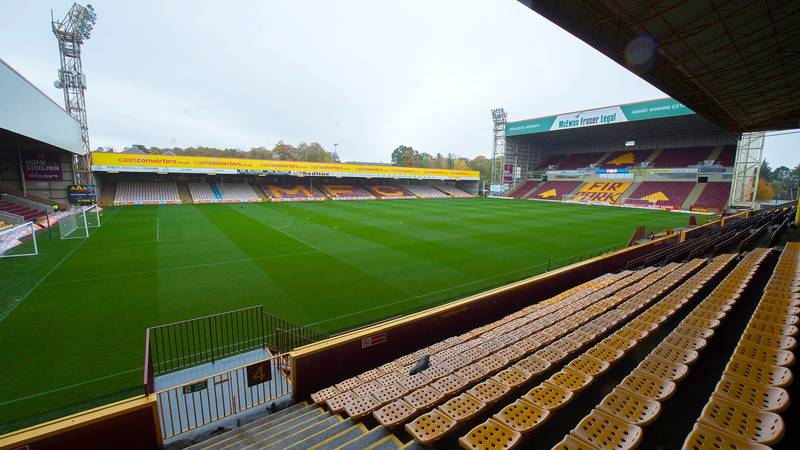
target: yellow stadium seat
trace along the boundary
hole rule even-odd
[[[603,373],[609,369],[610,364],[607,362],[585,354],[574,359],[566,365],[567,368],[595,377]]]
[[[625,352],[621,350],[604,345],[598,344],[587,350],[585,354],[607,362],[611,364],[615,362],[624,356]]]
[[[674,332],[688,337],[693,338],[707,339],[712,336],[714,332],[712,329],[698,328],[693,327],[688,325],[680,325],[674,329]]]
[[[449,400],[437,408],[449,417],[460,423],[464,422],[472,418],[483,410],[486,406],[486,404],[478,399],[468,394],[462,394]]]
[[[371,395],[382,404],[385,404],[400,398],[408,393],[410,390],[397,383],[389,385],[380,386],[373,390],[372,389]]]
[[[598,407],[599,410],[633,425],[644,426],[648,425],[654,421],[658,416],[660,412],[660,403],[618,388],[616,388],[604,398]]]
[[[790,370],[784,367],[771,365],[738,356],[735,353],[725,368],[725,374],[739,378],[758,385],[769,386],[784,387],[791,383],[793,378]]]
[[[672,381],[679,381],[687,375],[689,370],[688,366],[661,359],[653,356],[647,356],[637,367],[637,369],[645,373],[660,379]]]
[[[630,424],[595,409],[587,416],[583,418],[570,434],[581,441],[586,442],[599,448],[621,450],[634,449],[639,443],[642,437],[642,429],[638,426]]]
[[[386,374],[378,368],[375,368],[362,373],[357,377],[364,382],[368,382],[373,381]]]
[[[681,324],[690,326],[695,328],[712,329],[716,329],[720,324],[720,320],[701,319],[703,318],[694,317],[690,315],[683,319]]]
[[[348,391],[337,395],[326,400],[325,403],[329,411],[333,413],[339,413],[344,412],[347,402],[355,395]]]
[[[330,387],[326,388],[316,392],[311,395],[312,401],[317,404],[322,404],[329,399],[341,393],[334,385]]]
[[[510,387],[507,386],[491,379],[488,379],[476,385],[466,392],[489,405],[492,405],[507,395],[510,391]]]
[[[493,416],[495,420],[520,433],[527,433],[535,429],[545,421],[550,414],[549,410],[543,409],[522,399],[518,400],[502,409],[502,410]]]
[[[384,385],[388,385],[397,383],[401,380],[407,377],[407,372],[405,373],[397,371],[394,371],[382,376],[376,380],[380,383]]]
[[[520,360],[516,363],[514,365],[528,372],[532,377],[537,375],[545,371],[550,367],[550,363],[543,359],[533,355],[532,355]]]
[[[778,334],[791,337],[797,336],[798,332],[797,326],[766,322],[755,317],[753,317],[747,326],[747,329],[771,334]]]
[[[371,413],[381,405],[376,399],[369,395],[364,396],[352,396],[345,404],[345,412],[350,418],[359,419]]]
[[[794,356],[792,352],[784,350],[774,349],[753,344],[745,343],[739,343],[734,351],[736,355],[769,365],[788,367],[794,363]]]
[[[543,409],[551,410],[556,410],[567,404],[573,397],[573,392],[555,386],[547,382],[544,382],[530,390],[520,398]]]
[[[745,332],[741,339],[742,342],[763,346],[769,348],[787,350],[793,350],[796,346],[796,339],[792,337],[780,335],[759,332],[748,328]]]
[[[418,410],[424,410],[428,409],[434,405],[440,403],[445,398],[444,394],[435,389],[430,386],[424,386],[412,392],[404,397],[403,398],[409,405]]]
[[[696,351],[676,347],[667,344],[661,343],[651,352],[651,355],[671,362],[689,365],[696,361],[699,355]]]
[[[578,439],[568,434],[558,443],[554,446],[552,450],[598,450],[598,447],[596,447],[581,441]]]
[[[577,349],[581,347],[581,343],[564,337],[550,344],[550,347],[559,349],[563,351],[568,355],[574,353]]]
[[[545,381],[563,389],[575,392],[579,392],[583,390],[591,384],[593,380],[592,376],[584,373],[566,368],[564,368],[554,374]]]
[[[718,383],[713,394],[723,399],[743,404],[754,409],[773,412],[780,412],[784,410],[788,407],[790,401],[788,392],[783,388],[759,385],[734,377],[723,376]]]
[[[661,401],[667,399],[674,393],[676,386],[674,382],[654,377],[637,370],[635,370],[621,381],[620,386],[624,389],[649,399],[657,401]]]
[[[376,381],[367,382],[360,385],[356,387],[351,390],[355,395],[355,396],[360,397],[372,395],[373,392],[382,387],[380,383]]]
[[[418,417],[411,422],[405,425],[405,429],[414,439],[422,444],[429,444],[437,441],[446,435],[458,423],[454,420],[439,410],[435,409]]]
[[[753,316],[759,320],[762,320],[767,322],[788,325],[795,325],[800,323],[800,317],[793,315],[784,315],[776,314],[762,313],[757,311]]]
[[[626,351],[630,349],[636,345],[636,341],[619,337],[612,334],[601,341],[601,344],[614,348],[619,350]]]
[[[479,449],[504,450],[514,448],[519,442],[521,438],[521,434],[492,419],[488,419],[487,421],[475,427],[464,436],[460,437],[458,442],[461,447],[467,449]]]
[[[467,381],[455,375],[451,374],[437,380],[429,385],[434,388],[446,396],[459,392],[468,385]]]
[[[392,427],[400,425],[412,417],[417,413],[417,409],[413,407],[401,398],[384,406],[373,412],[373,416],[377,422],[386,427]]]
[[[673,332],[664,339],[663,342],[670,345],[681,348],[694,350],[697,351],[703,349],[707,344],[707,340],[700,338],[694,338],[688,337],[679,333],[675,333]]]
[[[614,332],[615,335],[625,339],[637,342],[646,337],[648,333],[626,326]]]
[[[508,386],[512,389],[515,389],[531,379],[531,375],[526,371],[512,366],[499,372],[490,378],[500,383]]]
[[[335,386],[340,392],[344,392],[349,391],[358,386],[364,382],[357,377],[353,377],[336,384]]]
[[[536,356],[547,361],[551,365],[559,362],[566,358],[568,354],[562,350],[558,349],[551,346],[544,347],[546,348],[541,349],[534,353],[534,356]]]
[[[510,362],[516,361],[525,356],[525,351],[524,351],[515,345],[510,345],[505,348],[497,352],[497,355],[505,359]]]
[[[445,362],[433,365],[427,369],[422,372],[429,380],[435,380],[440,378],[453,372],[454,368],[449,364]]]
[[[495,354],[489,355],[479,360],[479,363],[487,369],[489,374],[495,373],[504,367],[510,362],[496,353]]]
[[[771,450],[770,447],[744,440],[732,435],[701,423],[696,423],[684,442],[682,449],[685,450]]]
[[[474,362],[454,372],[454,376],[455,375],[465,380],[469,383],[473,383],[478,381],[487,377],[490,373],[489,369],[480,363]]]
[[[582,346],[583,345],[595,339],[595,334],[588,333],[579,329],[576,329],[567,335],[566,338],[578,343]]]
[[[784,423],[780,416],[774,413],[755,410],[748,407],[718,398],[712,397],[703,410],[699,420],[703,424],[713,427],[742,439],[762,444],[769,445],[775,443],[780,440],[784,433]]]

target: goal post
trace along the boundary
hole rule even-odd
[[[642,198],[625,197],[620,200],[620,205],[630,207],[649,208],[657,208],[657,204],[658,200],[654,200]]]
[[[0,259],[7,258],[30,256],[39,256],[39,251],[36,233],[36,227],[32,221],[22,224],[0,230]]]
[[[88,206],[70,206],[67,214],[59,220],[60,239],[72,239],[89,238],[89,229],[101,227],[100,216],[100,210],[96,204]]]

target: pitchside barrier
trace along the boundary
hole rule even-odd
[[[314,342],[329,337],[296,323],[265,313],[260,305],[251,307],[153,327],[146,329],[145,362],[145,385],[147,393],[153,393],[153,377],[171,372],[254,350],[267,348],[274,353],[284,353],[298,346]]]

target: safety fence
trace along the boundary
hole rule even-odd
[[[269,406],[272,402],[289,397],[292,393],[291,385],[285,371],[286,358],[282,355],[276,355],[265,359],[219,373],[184,384],[155,392],[163,439],[168,439],[241,412],[260,406]]]
[[[264,312],[261,305],[148,328],[145,339],[144,385],[147,393],[152,393],[154,388],[154,378],[160,375],[218,360],[257,349],[267,349],[274,354],[285,353],[297,347],[324,339],[328,336],[304,326]]]

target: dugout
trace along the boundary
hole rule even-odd
[[[56,103],[7,64],[0,60],[0,111],[0,191],[46,204],[53,201],[65,204],[68,197],[68,186],[76,184],[76,169],[85,153],[83,149],[80,124]]]

